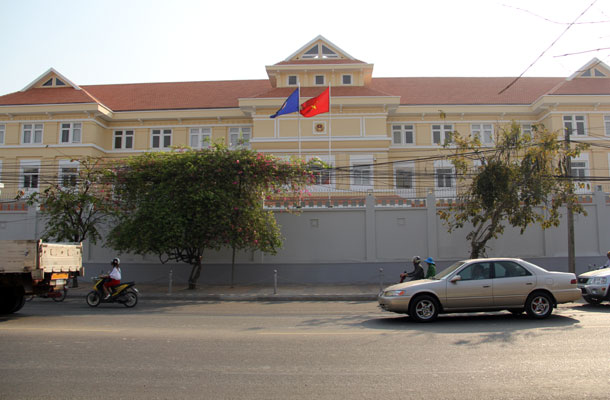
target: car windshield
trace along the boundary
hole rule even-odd
[[[444,278],[460,267],[465,264],[465,261],[458,261],[453,264],[447,268],[437,274],[433,277],[433,279],[437,279],[439,280]]]

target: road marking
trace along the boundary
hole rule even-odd
[[[37,328],[39,327],[34,328],[22,327],[0,327],[0,331],[34,331],[38,332],[45,331],[51,332],[56,331],[84,332],[103,332],[114,333],[121,331],[117,329],[97,329],[75,328]]]

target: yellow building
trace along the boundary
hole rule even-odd
[[[168,150],[173,146],[206,147],[210,141],[222,141],[232,146],[245,146],[282,156],[318,157],[336,167],[331,176],[322,176],[312,191],[344,196],[365,192],[387,193],[404,198],[421,198],[432,192],[438,197],[451,197],[456,195],[452,164],[438,158],[444,151],[442,144],[446,135],[454,130],[479,136],[484,143],[493,146],[494,132],[516,120],[525,130],[540,122],[551,130],[562,131],[568,127],[573,139],[591,144],[591,148],[573,162],[573,172],[584,179],[580,192],[610,191],[610,183],[586,177],[608,177],[610,173],[610,155],[607,144],[610,137],[610,68],[596,58],[567,78],[425,78],[419,77],[373,78],[373,64],[358,60],[322,36],[318,36],[282,61],[266,67],[268,80],[248,80],[79,86],[52,68],[34,80],[21,91],[0,96],[0,182],[4,183],[3,197],[13,197],[18,190],[38,190],[48,182],[69,180],[79,166],[73,160],[84,156],[121,157],[147,151]],[[301,103],[330,87],[331,112],[305,118],[296,113],[269,118],[298,86]]]

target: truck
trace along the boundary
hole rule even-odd
[[[599,304],[603,301],[610,301],[610,268],[601,268],[578,275],[578,286],[581,290],[583,299],[590,304]]]
[[[21,309],[25,302],[25,296],[48,294],[62,291],[69,280],[84,275],[84,269],[82,263],[82,243],[47,243],[40,240],[0,240],[0,315],[14,313]]]

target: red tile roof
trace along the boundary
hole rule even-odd
[[[235,81],[179,82],[80,86],[83,90],[68,88],[36,88],[0,96],[0,105],[93,103],[97,101],[114,111],[138,111],[225,108],[238,108],[240,98],[286,98],[295,88],[273,88],[268,80],[240,80]],[[610,79],[579,78],[568,81],[563,78],[521,78],[510,88],[501,94],[499,92],[512,82],[515,78],[373,78],[371,83],[365,87],[349,86],[333,87],[330,95],[340,97],[399,96],[401,105],[491,105],[531,104],[545,94],[564,95],[610,95]],[[301,97],[317,96],[323,89],[319,87],[302,88]]]

